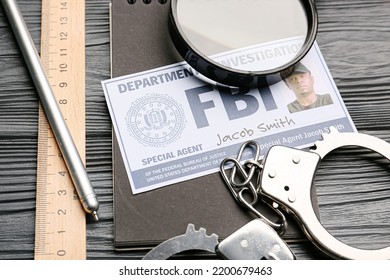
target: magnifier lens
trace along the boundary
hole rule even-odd
[[[294,65],[305,55],[312,45],[317,29],[317,17],[314,5],[311,0],[191,0],[171,0],[172,26],[171,34],[175,44],[181,54],[189,64],[205,76],[220,82],[237,86],[259,85],[268,85],[280,80],[280,72]]]

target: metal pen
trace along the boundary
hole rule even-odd
[[[82,160],[78,152],[68,128],[59,108],[48,80],[42,66],[41,61],[18,6],[14,0],[0,0],[22,54],[35,86],[39,96],[42,106],[57,142],[83,207],[86,212],[91,214],[96,221],[98,220],[97,212],[99,204],[96,196],[87,174]]]

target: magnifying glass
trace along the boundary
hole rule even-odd
[[[268,86],[278,82],[293,72],[295,65],[307,54],[315,40],[318,23],[317,11],[313,0],[171,0],[170,33],[173,42],[180,55],[196,70],[205,77],[221,84],[239,87],[259,87]]]

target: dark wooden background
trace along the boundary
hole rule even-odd
[[[390,142],[390,0],[317,0],[320,24],[317,41],[354,122],[360,132],[371,134]],[[34,220],[37,146],[37,126],[38,102],[36,93],[2,10],[0,8],[0,259],[32,259],[34,247]],[[369,249],[384,247],[390,245],[390,171],[388,161],[381,160],[361,149],[342,150],[327,158],[322,164],[316,180],[322,222],[330,232],[349,245]],[[111,124],[100,82],[110,77],[109,0],[87,0],[86,30],[87,74],[86,102],[87,132],[87,169],[101,203],[98,223],[87,221],[87,255],[89,259],[118,259],[139,258],[142,254],[115,252],[113,245],[113,220],[111,136]],[[40,0],[18,0],[19,4],[38,50],[40,37]],[[327,258],[308,242],[290,244],[299,259]]]

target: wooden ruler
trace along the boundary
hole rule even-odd
[[[39,120],[37,178],[35,236],[35,259],[86,259],[86,217],[59,149],[41,105],[39,111]],[[41,56],[42,63],[60,108],[80,155],[85,163],[85,0],[42,0]]]

